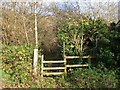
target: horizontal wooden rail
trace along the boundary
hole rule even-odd
[[[48,75],[46,76],[53,75],[63,75],[65,73],[63,72],[48,72],[50,73],[44,72],[43,75]]]
[[[66,59],[70,59],[79,58],[95,58],[92,56],[65,56]]]
[[[61,70],[59,69],[65,69],[65,67],[46,67],[42,69],[45,70],[59,70],[57,69]]]
[[[66,65],[66,67],[81,67],[90,66],[87,64],[83,64],[79,65]]]
[[[43,56],[38,56],[40,58]]]
[[[43,63],[64,63],[66,61],[43,61]]]

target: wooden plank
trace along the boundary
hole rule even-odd
[[[38,56],[40,58],[43,56]]]
[[[65,42],[63,42],[63,58],[65,55]]]
[[[65,67],[64,72],[65,76],[67,73],[67,69],[66,64],[67,62],[65,52],[65,42],[63,42],[63,52],[64,64]]]
[[[71,59],[78,58],[95,58],[92,56],[66,56],[67,59]]]
[[[88,58],[88,62],[89,66],[88,66],[90,70],[91,61],[91,58]]]
[[[63,72],[44,72],[43,75],[48,75],[46,76],[53,75],[63,75],[65,73]]]
[[[81,57],[79,56],[66,56],[67,59],[79,58]]]
[[[41,60],[41,81],[43,78],[43,65],[44,55],[42,55]]]
[[[64,56],[64,63],[65,69],[64,70],[65,76],[67,74],[67,70],[66,63],[67,63],[66,56]]]
[[[65,69],[65,67],[44,67],[43,70],[56,70],[61,69]]]
[[[43,63],[64,63],[64,61],[43,61]]]
[[[87,64],[83,64],[79,65],[66,65],[66,67],[84,67],[89,65]]]

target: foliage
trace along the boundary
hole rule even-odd
[[[119,41],[120,35],[119,29],[118,27],[114,28],[111,30],[104,20],[99,18],[95,20],[88,18],[84,18],[86,19],[82,19],[74,21],[67,22],[62,25],[57,33],[58,41],[59,39],[59,44],[61,48],[61,52],[63,49],[63,42],[65,42],[65,51],[67,55],[91,55],[96,56],[96,66],[100,63],[102,62],[105,66],[106,67],[110,69],[114,68],[119,67],[120,60],[119,62],[120,56],[120,51],[119,49],[120,45]],[[83,36],[83,40],[82,38]]]
[[[97,54],[97,58],[96,59],[98,63],[97,65],[98,65],[102,62],[103,63],[105,67],[113,69],[111,68],[115,67],[116,63],[118,63],[114,60],[113,56],[114,58],[114,53],[109,50],[111,49],[105,48],[101,48],[99,53]]]
[[[115,72],[115,71],[110,70],[109,72],[109,70],[104,68],[106,70],[98,69],[99,68],[95,69],[91,70],[93,69],[77,69],[76,71],[72,70],[71,71],[69,75],[69,76],[68,80],[72,82],[71,83],[72,87],[79,88],[114,88],[118,87],[118,78]]]
[[[64,41],[66,45],[66,47],[65,51],[67,55],[86,55],[90,54],[92,55],[96,55],[96,61],[97,63],[94,62],[95,66],[101,67],[101,70],[96,70],[80,69],[76,71],[71,71],[69,75],[69,76],[64,79],[60,78],[51,78],[47,78],[46,81],[45,87],[50,87],[48,88],[55,87],[88,87],[92,88],[97,87],[106,87],[110,88],[113,87],[117,87],[118,80],[116,78],[116,73],[113,71],[109,71],[103,67],[101,66],[103,65],[109,69],[120,69],[119,62],[120,64],[120,42],[119,44],[120,38],[120,34],[119,27],[115,28],[117,27],[115,25],[110,31],[105,21],[101,19],[95,17],[99,17],[97,15],[93,16],[86,17],[77,12],[81,11],[78,5],[74,3],[74,5],[65,3],[67,5],[63,5],[64,9],[60,9],[58,6],[53,4],[49,9],[45,6],[41,6],[43,5],[39,3],[37,5],[38,12],[39,10],[39,16],[37,13],[38,25],[38,35],[41,45],[43,49],[43,53],[50,56],[51,55],[47,52],[54,54],[53,55],[57,54],[56,52],[58,51],[57,44],[58,44],[57,40],[58,39],[60,47],[62,48]],[[37,83],[33,83],[32,68],[33,49],[32,46],[22,45],[23,46],[13,46],[16,45],[20,45],[24,43],[26,43],[30,45],[34,43],[34,11],[34,4],[32,3],[3,3],[2,7],[3,19],[1,26],[2,31],[3,35],[2,39],[3,43],[7,44],[8,45],[14,45],[12,46],[8,46],[4,45],[0,54],[0,57],[2,57],[2,69],[3,71],[0,70],[0,77],[2,71],[3,77],[2,79],[8,81],[8,86],[6,87],[38,87]],[[52,11],[52,15],[45,14],[47,13],[45,12],[51,13]],[[55,33],[58,29],[57,35],[56,39]],[[96,18],[94,20],[88,17]],[[50,84],[54,82],[54,85]],[[45,7],[46,8],[41,8],[41,7]],[[110,11],[114,11],[116,10],[112,10]],[[98,12],[99,14],[102,12]],[[63,24],[62,26],[60,25]]]
[[[120,58],[120,49],[119,51],[120,46],[119,39],[120,41],[120,36],[119,27],[118,29],[115,25],[115,28],[111,30],[112,29],[109,29],[109,33],[107,35],[103,35],[106,37],[104,38],[103,36],[104,39],[98,42],[101,43],[101,47],[99,48],[99,52],[97,53],[97,57],[96,58],[97,62],[102,62],[105,66],[106,67],[110,69],[119,69],[120,67],[119,66],[120,60],[119,62]]]
[[[66,48],[66,53],[70,54],[71,55],[75,54],[79,54],[79,51],[75,51],[74,48],[77,48],[77,50],[80,46],[80,40],[77,38],[79,38],[83,35],[79,35],[79,31],[80,31],[78,28],[78,23],[77,22],[73,23],[69,22],[64,24],[62,29],[57,33],[57,36],[60,42],[61,48],[63,44],[63,42],[65,42],[65,46],[67,49]]]
[[[59,43],[62,48],[63,42],[65,42],[66,46],[66,54],[71,55],[81,55],[81,53],[86,54],[88,54],[88,51],[92,50],[93,48],[97,47],[98,43],[97,43],[98,41],[105,42],[109,42],[109,40],[105,38],[108,36],[106,36],[108,32],[107,25],[108,24],[105,24],[104,20],[98,18],[97,20],[93,20],[88,18],[86,19],[82,19],[78,21],[73,21],[64,23],[61,27],[57,33],[57,35],[59,42]]]
[[[118,29],[117,27],[111,31],[110,36],[110,42],[111,42],[109,47],[110,47],[111,52],[114,53],[113,59],[114,59],[117,65],[117,68],[118,66],[120,70],[119,62],[120,64],[120,48],[119,50],[120,46],[120,41],[119,43],[120,39],[120,30],[119,32],[120,28],[120,24]]]
[[[118,77],[116,73],[116,71],[114,71],[106,69],[103,65],[102,68],[98,69],[98,68],[91,69],[87,69],[83,68],[79,69],[76,70],[72,69],[69,71],[68,75],[63,78],[61,77],[46,77],[44,78],[44,82],[42,83],[44,83],[43,87],[46,88],[118,88]]]
[[[29,86],[33,77],[32,76],[32,66],[33,48],[34,47],[25,45],[19,46],[9,46],[3,45],[2,50],[2,63],[3,77],[7,82],[8,80],[8,84],[9,86],[7,87],[17,87],[15,86],[21,87],[25,87]]]

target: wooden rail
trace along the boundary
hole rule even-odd
[[[50,73],[46,72],[42,74],[47,76],[52,75],[63,75],[65,73],[63,72],[48,72]]]
[[[70,59],[81,58],[85,59],[86,58],[95,58],[92,56],[66,56],[65,55],[66,59]]]
[[[47,67],[43,68],[43,70],[56,70],[65,69],[65,67]]]
[[[84,67],[89,65],[87,64],[83,64],[79,65],[67,65],[65,66],[70,68],[71,66],[71,68],[74,67]]]
[[[95,58],[94,57],[89,55],[87,56],[66,56],[65,53],[65,43],[63,43],[63,60],[57,60],[59,61],[54,60],[56,61],[52,60],[48,61],[49,60],[45,61],[44,58],[44,57],[42,54],[41,59],[41,77],[42,79],[44,75],[48,75],[46,76],[53,75],[66,75],[67,73],[67,68],[82,67],[89,67],[90,69],[91,62],[91,58]],[[87,64],[83,64],[71,65],[67,65],[67,59],[75,59],[78,58],[87,59],[88,61],[88,63]],[[53,64],[59,64],[63,65],[61,67],[55,66],[57,67],[45,67],[44,64],[50,64],[48,63]],[[60,72],[56,71],[55,73],[55,70],[63,70],[63,72]],[[53,70],[51,71],[49,70]],[[54,70],[54,73],[53,71]]]
[[[88,60],[88,64],[84,64],[74,65],[66,65],[67,69],[68,68],[72,67],[70,68],[77,67],[89,67],[90,68],[91,63],[91,59],[94,58],[96,57],[94,57],[89,55],[87,56],[65,56],[64,54],[64,57],[66,60],[67,63],[67,59],[74,59],[78,58],[87,59]]]
[[[90,69],[91,62],[91,58],[95,58],[92,56],[88,56],[90,55],[86,56],[64,56],[64,57],[66,60],[67,63],[67,59],[71,59],[80,58],[85,59],[85,57],[88,61],[88,64],[84,64],[74,65],[66,65],[67,68],[70,67],[68,68],[72,67],[70,68],[75,67],[87,67],[87,65]]]
[[[62,60],[58,61],[43,61],[43,63],[64,63],[66,61],[60,61]]]
[[[64,75],[66,73],[64,72],[66,68],[65,69],[65,65],[66,61],[62,60],[55,61],[51,60],[53,61],[47,61],[49,60],[45,61],[44,58],[44,56],[42,54],[41,61],[41,78],[43,78],[43,76],[47,76],[56,75]],[[61,64],[62,66],[61,67],[55,66],[57,67],[45,67],[44,64],[52,64],[50,63],[54,64],[58,63],[56,64]],[[59,71],[55,72],[55,70],[63,70],[63,72],[57,72]],[[52,71],[49,70],[54,70],[54,72]],[[63,67],[63,65],[64,65],[64,66]],[[49,71],[51,72],[48,72]]]
[[[74,68],[81,67],[89,67],[90,69],[91,59],[91,58],[95,58],[92,56],[87,55],[89,56],[65,56],[64,54],[64,60],[52,61],[54,60],[50,61],[44,61],[44,57],[42,54],[41,59],[41,78],[43,78],[43,76],[47,76],[56,75],[66,75],[67,73],[67,68],[72,68],[76,67]],[[88,58],[88,63],[87,64],[83,64],[71,65],[67,65],[67,59],[74,59],[75,58]],[[60,64],[65,66],[57,67],[59,66],[55,67],[45,67],[44,64],[50,64],[48,63],[56,64],[54,63]],[[65,70],[62,72],[47,72],[51,70]]]

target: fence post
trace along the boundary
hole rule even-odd
[[[36,78],[37,75],[37,69],[38,57],[38,49],[34,49],[34,53],[33,64],[33,71]]]
[[[65,69],[64,70],[65,76],[67,73],[67,69],[66,64],[67,64],[65,52],[65,42],[63,42],[63,53],[64,63]]]
[[[92,58],[88,57],[88,67],[90,70],[91,63],[91,59]]]
[[[43,68],[44,64],[43,66],[44,55],[42,55],[41,58],[41,81],[43,81]]]
[[[65,70],[64,69],[65,76],[67,73],[67,71],[66,62],[67,64],[66,60],[66,56],[64,56],[64,60]]]

